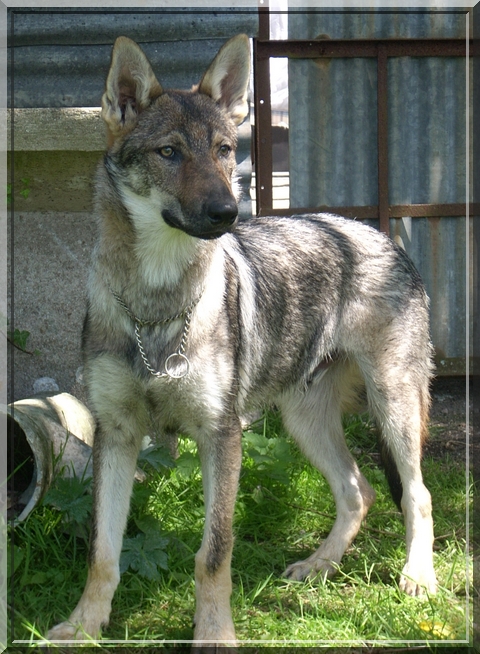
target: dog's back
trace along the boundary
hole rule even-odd
[[[275,217],[255,218],[239,225],[235,233],[222,239],[221,246],[236,265],[241,312],[239,319],[242,332],[241,347],[249,347],[249,352],[240,360],[249,371],[247,377],[252,396],[270,401],[275,392],[282,392],[291,384],[308,385],[324,362],[343,359],[362,360],[367,353],[380,353],[388,345],[390,366],[403,365],[399,354],[406,350],[412,353],[411,372],[423,379],[426,394],[431,371],[431,350],[428,331],[428,300],[418,273],[404,251],[382,234],[355,222],[329,215],[307,215],[280,219]]]

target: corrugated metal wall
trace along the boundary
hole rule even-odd
[[[328,205],[378,205],[377,173],[377,94],[376,59],[289,60],[290,127],[290,195],[292,207]],[[463,57],[404,57],[388,59],[388,98],[389,204],[432,203],[464,203],[466,199],[466,65]],[[466,340],[466,219],[446,217],[438,218],[414,218],[390,219],[390,236],[401,242],[416,264],[424,280],[431,299],[432,334],[440,372],[461,372],[465,370]],[[383,38],[467,38],[465,13],[423,12],[350,13],[346,12],[289,14],[289,39],[330,38],[334,39]]]
[[[197,83],[220,47],[227,39],[239,33],[255,36],[258,30],[258,15],[256,9],[228,10],[201,8],[174,9],[94,10],[73,8],[60,10],[38,9],[10,11],[9,48],[9,74],[13,76],[13,101],[9,93],[8,104],[17,108],[66,107],[99,107],[108,70],[113,42],[118,35],[128,36],[139,43],[149,59],[164,88],[188,88]],[[241,185],[246,190],[239,210],[244,214],[251,215],[249,191],[251,178],[250,131],[244,124],[237,153]]]
[[[14,107],[42,107],[99,106],[110,59],[111,47],[117,35],[125,35],[138,42],[145,51],[164,87],[188,88],[198,82],[203,72],[222,44],[240,31],[255,37],[258,27],[257,11],[217,11],[205,9],[147,10],[138,8],[133,11],[70,10],[52,11],[25,10],[12,12],[13,37],[8,45],[14,45]],[[9,46],[9,57],[12,50]]]

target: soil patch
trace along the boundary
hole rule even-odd
[[[469,386],[470,407],[467,407],[467,389],[465,377],[453,378],[436,378],[432,387],[432,403],[430,417],[430,437],[425,447],[424,454],[436,458],[443,458],[446,453],[460,461],[466,461],[467,441],[469,446],[469,463],[471,468],[475,457],[480,455],[480,445],[477,431],[479,416],[479,407],[472,402],[473,392]],[[468,425],[468,440],[467,437],[467,423]]]

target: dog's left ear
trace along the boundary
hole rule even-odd
[[[247,93],[250,74],[250,49],[248,36],[242,34],[234,37],[224,44],[204,75],[198,87],[199,92],[210,96],[222,107],[227,110],[235,124],[240,125],[248,113]]]

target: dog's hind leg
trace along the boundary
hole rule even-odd
[[[197,650],[227,643],[235,644],[235,632],[230,609],[231,581],[231,559],[233,543],[232,522],[242,458],[240,421],[235,417],[228,418],[229,425],[225,429],[198,439],[202,468],[206,515],[203,539],[195,561],[196,606],[194,639]]]
[[[400,505],[405,518],[407,556],[400,580],[400,588],[410,595],[420,595],[426,590],[430,593],[436,592],[436,579],[433,563],[433,542],[434,538],[431,501],[430,493],[424,485],[421,470],[422,443],[426,436],[429,404],[428,375],[417,368],[405,365],[402,370],[393,366],[391,357],[389,364],[383,367],[377,363],[374,375],[365,374],[370,411],[375,416],[380,432],[382,455],[387,473],[394,477],[393,487],[397,478],[398,492],[397,501]]]
[[[87,582],[81,598],[68,620],[51,629],[47,637],[50,641],[99,639],[101,628],[108,623],[113,595],[120,579],[119,566],[123,535],[126,524],[138,453],[142,437],[146,432],[146,415],[141,398],[135,391],[134,383],[130,384],[124,375],[116,378],[116,393],[114,381],[107,373],[107,366],[104,366],[100,380],[105,383],[103,390],[97,389],[96,398],[97,428],[94,439],[93,458],[93,509]]]
[[[315,380],[305,393],[297,391],[286,394],[280,404],[285,425],[311,463],[325,476],[330,485],[335,501],[337,515],[331,531],[320,547],[308,559],[289,565],[284,574],[291,579],[300,580],[310,576],[330,576],[334,574],[346,549],[358,533],[361,523],[375,499],[375,493],[362,474],[347,447],[342,424],[342,412],[355,390],[355,369],[347,362],[339,362],[323,373],[322,377]]]

